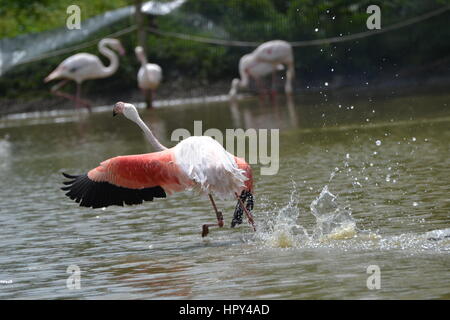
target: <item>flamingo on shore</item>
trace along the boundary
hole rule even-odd
[[[120,55],[124,55],[125,51],[118,39],[105,38],[100,41],[98,45],[98,49],[104,56],[108,58],[110,62],[109,66],[104,66],[101,60],[95,55],[87,53],[79,53],[69,57],[60,63],[58,67],[47,76],[44,80],[46,83],[55,79],[63,78],[66,79],[59,82],[59,83],[52,87],[51,92],[56,95],[75,101],[76,109],[83,105],[91,112],[91,105],[88,101],[81,99],[81,85],[83,81],[90,79],[106,78],[115,73],[119,65],[119,61],[117,55],[111,49],[117,51]],[[75,96],[59,91],[70,80],[75,81],[77,85],[76,94]]]
[[[140,127],[156,152],[137,155],[119,156],[104,161],[97,167],[91,170],[86,174],[76,176],[63,173],[70,180],[63,183],[67,186],[62,188],[68,197],[85,207],[99,208],[115,205],[123,206],[124,203],[128,205],[140,204],[144,201],[151,201],[155,198],[164,198],[172,193],[190,189],[196,190],[201,194],[208,195],[217,218],[217,224],[203,224],[202,229],[202,237],[207,235],[211,226],[223,227],[224,223],[222,212],[218,210],[212,195],[222,199],[233,198],[238,200],[232,221],[231,227],[242,223],[242,218],[244,211],[250,224],[256,231],[251,211],[253,207],[253,182],[251,166],[243,159],[236,157],[229,153],[215,140],[207,136],[194,136],[184,139],[172,148],[167,148],[160,143],[146,124],[141,119],[134,105],[127,103],[117,102],[113,110],[113,115],[122,114]]]
[[[139,88],[141,89],[144,95],[146,102],[147,108],[152,108],[152,101],[155,94],[156,89],[159,85],[161,81],[162,77],[162,70],[160,66],[152,63],[148,63],[144,50],[141,46],[135,47],[135,53],[137,57],[141,64],[141,66],[138,72],[137,79]]]
[[[264,43],[259,46],[252,52],[243,56],[239,62],[239,67],[240,79],[237,78],[232,80],[231,88],[229,94],[231,100],[235,99],[238,91],[238,89],[248,87],[250,79],[254,79],[260,91],[262,89],[262,85],[260,79],[270,73],[272,73],[272,85],[273,87],[275,76],[275,71],[284,69],[285,65],[287,69],[286,74],[285,93],[288,95],[292,94],[292,81],[295,75],[293,51],[292,47],[288,42],[280,40],[273,40]]]

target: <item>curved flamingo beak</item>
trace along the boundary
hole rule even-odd
[[[117,103],[116,103],[113,108],[113,117],[117,115],[118,114],[119,114],[118,106]]]
[[[124,104],[123,102],[118,102],[114,105],[113,110],[113,117],[117,115],[118,114],[123,112]]]

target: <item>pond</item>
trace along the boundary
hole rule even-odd
[[[193,132],[195,120],[201,120],[203,129],[216,128],[222,131],[232,128],[279,129],[279,160],[274,158],[277,170],[273,175],[261,174],[264,164],[254,164],[256,233],[245,222],[237,228],[229,228],[236,201],[216,201],[225,216],[225,228],[212,228],[207,238],[201,238],[201,224],[215,221],[215,214],[207,198],[188,191],[136,206],[91,209],[80,207],[63,194],[61,171],[76,174],[84,173],[106,159],[119,155],[153,152],[138,126],[123,117],[111,117],[112,107],[92,114],[69,112],[11,116],[0,120],[0,282],[0,299],[387,299],[450,299],[450,122],[449,95],[445,93],[419,93],[412,95],[369,94],[345,95],[324,92],[299,95],[288,101],[280,95],[275,106],[249,97],[232,106],[227,101],[189,105],[178,105],[140,111],[142,118],[166,146],[174,146],[170,134],[181,127]],[[79,270],[80,287],[74,289],[68,286],[69,270]]]

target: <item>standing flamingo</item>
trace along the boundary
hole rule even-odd
[[[156,89],[159,85],[161,81],[162,77],[162,71],[160,66],[156,64],[148,63],[143,48],[139,45],[135,50],[136,55],[141,64],[137,77],[138,85],[142,91],[145,97],[146,101],[147,108],[152,108],[152,101],[155,94]]]
[[[52,86],[51,92],[56,95],[75,101],[75,105],[78,109],[79,105],[84,105],[91,112],[91,104],[87,101],[81,99],[81,85],[83,81],[90,79],[95,79],[108,77],[115,73],[119,65],[119,61],[117,56],[108,46],[123,55],[124,55],[125,51],[119,40],[115,39],[105,38],[100,41],[98,45],[99,51],[110,60],[110,64],[106,67],[97,56],[87,53],[79,53],[69,57],[62,61],[59,66],[44,79],[45,82],[60,78],[65,78],[53,87]],[[77,83],[77,88],[75,96],[59,91],[70,79]]]
[[[233,79],[229,94],[231,99],[235,99],[239,88],[244,88],[248,86],[250,78],[254,79],[260,90],[262,87],[260,82],[260,78],[272,72],[272,82],[274,82],[275,70],[282,70],[285,64],[287,68],[286,75],[285,93],[289,95],[292,93],[292,81],[295,75],[293,51],[292,47],[288,42],[280,40],[273,40],[264,43],[257,47],[252,53],[245,55],[240,59],[239,66],[239,72],[242,79]]]
[[[135,107],[130,103],[117,102],[113,110],[113,115],[122,113],[125,117],[136,123],[142,130],[150,143],[157,151],[152,153],[115,157],[102,162],[99,166],[82,175],[74,176],[63,173],[65,177],[72,180],[64,182],[67,186],[61,189],[68,191],[66,195],[85,207],[99,208],[114,205],[123,206],[124,203],[128,205],[140,204],[144,201],[151,201],[155,198],[164,198],[167,194],[193,188],[203,194],[208,194],[217,218],[217,224],[203,224],[202,229],[202,237],[206,236],[211,226],[223,227],[223,214],[218,210],[213,198],[213,194],[223,199],[231,197],[238,199],[231,226],[242,223],[243,211],[255,230],[254,221],[251,212],[253,208],[253,181],[251,167],[245,160],[234,156],[226,151],[217,141],[207,136],[194,136],[184,139],[172,148],[166,148],[160,143],[140,117]]]

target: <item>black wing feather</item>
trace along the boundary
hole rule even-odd
[[[62,173],[65,177],[72,180],[64,182],[65,187],[60,188],[68,193],[65,194],[71,199],[74,200],[82,206],[86,207],[99,208],[115,205],[122,206],[125,204],[130,205],[141,204],[145,201],[153,201],[154,198],[165,198],[166,194],[163,188],[158,186],[140,189],[132,189],[116,186],[107,182],[97,182],[90,180],[87,174],[75,176]]]

